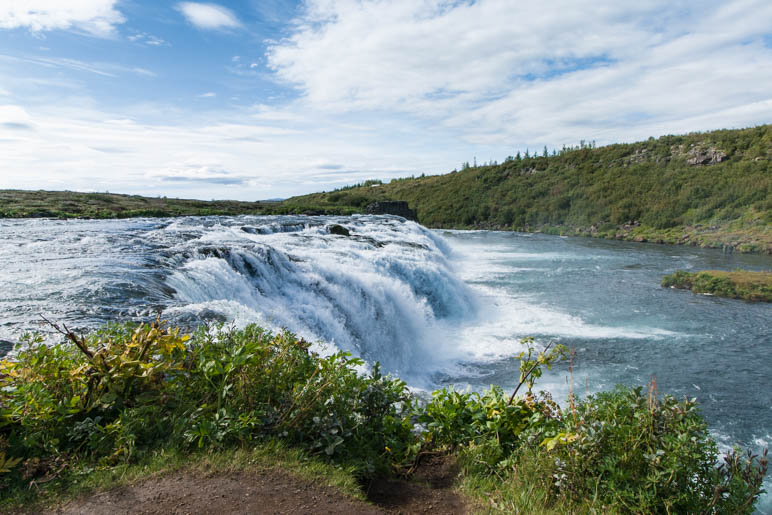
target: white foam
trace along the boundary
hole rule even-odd
[[[370,219],[344,219],[352,237],[331,236],[323,226],[311,225],[299,231],[244,231],[237,227],[196,228],[205,232],[179,250],[194,255],[167,278],[167,284],[176,290],[177,308],[194,310],[203,305],[232,317],[269,322],[269,327],[286,327],[307,339],[327,341],[339,349],[350,351],[371,361],[380,361],[387,370],[419,382],[458,356],[449,335],[459,323],[474,319],[477,310],[473,292],[456,277],[438,238],[416,224],[395,220],[375,223]]]

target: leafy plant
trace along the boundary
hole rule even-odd
[[[708,435],[706,423],[700,415],[694,398],[679,402],[669,395],[658,399],[653,384],[647,396],[640,387],[632,389],[621,388],[591,396],[576,404],[575,415],[563,418],[565,430],[571,437],[553,449],[556,465],[553,475],[557,492],[573,499],[593,498],[604,504],[618,506],[629,512],[660,513],[698,513],[709,508],[714,513],[745,513],[762,492],[760,478],[766,473],[766,461],[758,462],[751,458],[741,465],[734,455],[727,457],[726,466],[716,469],[718,454],[716,444]]]

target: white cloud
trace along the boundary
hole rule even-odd
[[[127,39],[132,42],[143,43],[152,46],[158,46],[165,45],[166,41],[159,37],[145,33],[135,33],[128,36]]]
[[[376,177],[385,179],[416,172],[446,169],[449,155],[460,164],[462,157],[439,147],[427,152],[424,143],[435,139],[436,134],[400,134],[400,128],[384,121],[383,126],[387,139],[365,127],[341,123],[333,117],[321,119],[304,112],[295,113],[291,121],[262,119],[268,112],[248,113],[229,111],[210,116],[217,122],[208,123],[189,121],[150,124],[115,113],[84,107],[81,102],[68,106],[25,108],[11,104],[0,107],[0,153],[3,157],[2,188],[104,190],[141,194],[253,200],[318,191]]]
[[[235,14],[230,10],[217,4],[188,2],[180,2],[176,7],[185,17],[189,22],[198,28],[208,30],[212,30],[238,28],[242,26]]]
[[[101,37],[107,37],[114,33],[115,26],[124,22],[125,18],[115,7],[119,0],[7,0],[0,3],[0,29],[6,29],[25,28],[33,32],[49,31],[58,29],[65,30],[77,30]]]
[[[749,125],[771,120],[766,101],[772,98],[766,85],[772,83],[772,52],[762,39],[772,33],[772,4],[767,0],[704,1],[641,0],[635,3],[599,0],[590,5],[568,0],[514,3],[509,0],[479,0],[473,3],[442,0],[309,0],[291,35],[268,48],[268,64],[279,79],[301,90],[303,102],[315,109],[336,112],[396,112],[453,129],[468,141],[480,144],[558,144],[596,137],[605,142],[656,135],[666,132]]]
[[[200,95],[199,94],[199,98],[212,98],[216,97],[216,93],[214,92],[207,92]]]

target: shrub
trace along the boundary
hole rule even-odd
[[[151,325],[112,325],[85,338],[63,329],[67,339],[59,345],[46,345],[37,337],[27,337],[12,360],[0,361],[0,450],[7,473],[0,476],[0,481],[18,481],[31,464],[85,461],[111,465],[165,448],[219,448],[242,445],[258,439],[282,439],[329,459],[353,465],[362,476],[388,471],[417,452],[417,438],[412,434],[409,416],[413,404],[404,382],[381,374],[377,365],[365,376],[356,371],[364,363],[342,352],[323,358],[309,350],[309,344],[286,331],[275,334],[252,325],[241,330],[200,328],[192,338],[166,327],[158,320]],[[52,471],[36,465],[40,474]]]
[[[578,403],[571,415],[565,417],[561,442],[554,447],[556,467],[554,474],[557,491],[575,500],[593,498],[606,505],[618,506],[628,512],[657,513],[750,513],[753,503],[762,491],[762,480],[766,470],[766,456],[759,460],[751,456],[744,462],[734,453],[727,454],[723,468],[717,468],[718,454],[716,444],[708,435],[706,423],[699,413],[695,399],[678,401],[669,395],[657,400],[655,383],[646,396],[641,387],[629,389],[619,387],[614,391],[600,393]]]

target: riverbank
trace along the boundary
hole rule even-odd
[[[662,286],[690,290],[695,293],[714,295],[722,297],[758,302],[772,302],[772,271],[753,271],[737,270],[732,272],[711,270],[696,272],[688,272],[680,270],[662,278]]]
[[[532,388],[543,369],[567,356],[564,347],[531,348],[521,353],[519,382],[511,395],[496,387],[479,394],[445,389],[435,391],[428,402],[418,401],[400,379],[382,375],[377,364],[362,375],[363,362],[340,352],[324,358],[310,351],[308,343],[287,332],[272,333],[252,324],[243,329],[203,328],[189,336],[158,321],[142,325],[111,325],[84,337],[52,324],[65,338],[58,346],[45,345],[40,338],[28,337],[12,358],[0,361],[0,509],[38,510],[42,503],[56,508],[78,503],[86,509],[97,499],[119,503],[128,494],[195,511],[223,503],[206,496],[231,489],[235,496],[268,491],[272,482],[312,493],[293,500],[351,502],[335,492],[297,481],[284,469],[294,467],[317,478],[333,468],[342,472],[329,475],[355,498],[362,496],[400,510],[399,495],[419,499],[421,510],[458,513],[467,503],[451,494],[458,476],[458,488],[487,509],[502,512],[557,512],[625,511],[627,505],[644,512],[713,510],[751,513],[767,470],[766,455],[748,460],[740,452],[724,456],[725,469],[713,470],[719,454],[694,401],[658,395],[655,382],[647,389],[621,387],[580,400],[569,398],[566,410]],[[182,466],[198,461],[223,468],[208,479]],[[422,479],[450,490],[447,495],[432,493],[396,478]],[[103,491],[128,477],[138,480],[122,490]],[[191,506],[177,495],[186,491],[201,504]],[[224,464],[241,463],[235,480]],[[351,493],[352,480],[363,487],[364,494]],[[287,466],[276,465],[284,455],[291,457]],[[259,478],[261,468],[274,471]],[[190,483],[175,489],[175,482]]]

